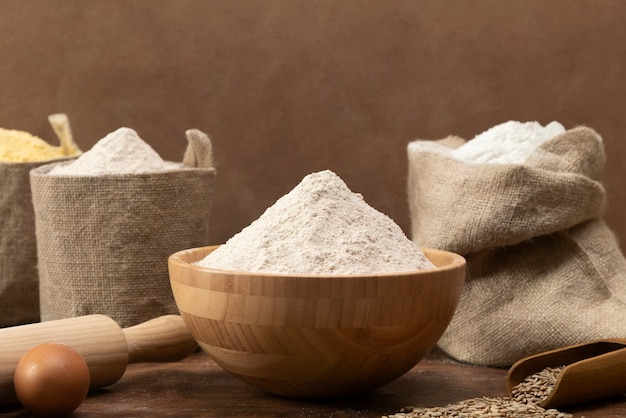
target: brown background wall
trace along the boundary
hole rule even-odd
[[[166,1],[144,0],[3,0],[0,4],[0,127],[26,130],[48,139],[54,138],[46,116],[60,111],[69,115],[77,142],[85,151],[106,134],[124,125],[133,128],[166,159],[180,161],[185,148],[184,130],[195,127],[208,133],[214,142],[218,172],[210,243],[221,243],[257,217],[309,173],[328,168],[339,174],[352,190],[360,192],[371,205],[388,214],[409,234],[409,217],[406,190],[406,144],[416,138],[434,139],[453,134],[469,138],[505,120],[561,121],[567,128],[582,124],[593,127],[604,137],[608,159],[605,179],[610,203],[605,217],[621,240],[626,242],[626,192],[622,185],[626,172],[624,138],[626,93],[626,2],[620,0],[495,0],[423,1],[333,0],[176,0]]]

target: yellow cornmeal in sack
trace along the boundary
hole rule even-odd
[[[61,142],[61,146],[54,146],[42,139],[27,132],[0,128],[0,162],[33,162],[51,160],[80,154],[81,152],[74,142],[71,133],[67,116],[63,114],[49,115],[49,120]]]
[[[53,159],[63,157],[63,150],[59,147],[52,146],[42,139],[23,131],[13,130],[9,130],[0,128],[0,161],[11,162],[29,162]]]

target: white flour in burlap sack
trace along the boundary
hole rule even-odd
[[[409,240],[398,225],[387,216],[368,205],[360,194],[353,193],[335,173],[328,170],[308,175],[290,192],[282,197],[259,218],[196,264],[216,269],[255,272],[294,274],[362,274],[389,273],[421,270],[435,267],[415,244]]]
[[[182,168],[180,164],[164,161],[153,148],[141,139],[135,130],[128,128],[122,127],[104,137],[95,144],[91,149],[69,164],[56,166],[50,170],[49,174],[56,175],[77,175],[94,176],[110,174],[132,174]]]
[[[523,164],[527,159],[541,144],[565,131],[564,127],[559,122],[553,121],[544,127],[537,122],[527,122],[509,121],[493,127],[478,135],[451,153],[453,156],[465,162],[483,164],[487,163],[496,164]]]

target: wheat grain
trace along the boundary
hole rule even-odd
[[[544,418],[572,418],[573,415],[553,409],[544,409],[538,405],[546,399],[552,390],[563,367],[549,367],[528,377],[522,382],[514,387],[512,391],[512,397],[485,397],[468,399],[441,407],[430,407],[430,408],[410,406],[402,408],[399,413],[383,416],[383,418],[433,418],[437,417],[464,418],[521,418],[525,417]]]

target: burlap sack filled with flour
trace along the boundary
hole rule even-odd
[[[507,367],[522,357],[562,346],[605,337],[626,337],[626,263],[613,234],[601,219],[606,200],[602,180],[605,157],[601,137],[591,129],[579,126],[544,142],[521,164],[469,163],[453,156],[466,141],[455,136],[439,141],[415,141],[408,145],[409,170],[408,183],[413,241],[420,245],[457,252],[467,258],[468,275],[463,295],[452,322],[439,342],[441,348],[455,359],[474,364]]]
[[[40,319],[35,220],[28,172],[38,167],[56,161],[66,160],[71,157],[63,157],[65,151],[70,154],[79,152],[77,148],[71,150],[62,150],[58,147],[28,148],[34,140],[27,133],[19,132],[24,140],[21,144],[26,149],[12,150],[19,152],[10,154],[18,161],[0,161],[0,327],[10,326],[36,322]],[[69,133],[69,123],[65,115],[51,115],[51,122],[56,131],[59,126],[55,118],[62,117],[63,129],[67,130],[66,135],[59,135],[62,145],[75,145]],[[0,135],[0,142],[10,140]]]
[[[205,245],[209,242],[209,219],[215,175],[210,139],[198,130],[189,130],[187,136],[189,142],[182,165],[166,170],[134,174],[72,175],[50,175],[55,165],[45,166],[31,172],[31,183],[35,215],[40,277],[41,320],[49,320],[98,313],[110,316],[125,328],[160,315],[178,313],[170,288],[167,267],[167,257],[178,250]]]

